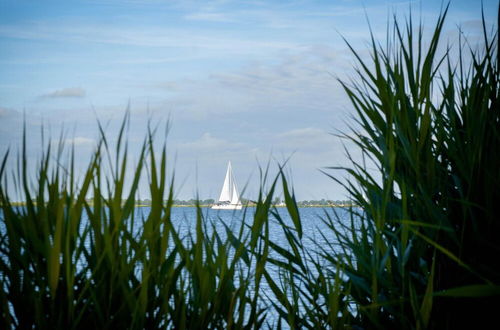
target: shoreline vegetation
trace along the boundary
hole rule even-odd
[[[325,170],[325,179],[338,181],[349,193],[350,200],[360,207],[348,207],[346,212],[324,212],[321,244],[317,242],[314,251],[304,245],[303,219],[292,188],[280,164],[274,174],[269,167],[260,171],[260,191],[253,212],[242,211],[243,219],[238,229],[223,223],[220,232],[197,204],[193,217],[194,230],[185,236],[172,224],[172,208],[175,203],[174,178],[168,178],[166,142],[157,142],[150,127],[139,152],[130,157],[126,132],[131,117],[127,111],[116,141],[111,143],[99,121],[100,140],[80,180],[74,167],[75,150],[65,148],[62,139],[57,147],[46,143],[33,176],[27,155],[26,129],[18,155],[11,162],[8,151],[0,162],[0,329],[283,329],[486,329],[497,323],[500,294],[500,202],[500,121],[500,62],[498,26],[491,34],[483,18],[483,43],[478,51],[462,39],[454,51],[441,45],[447,6],[437,19],[430,40],[424,40],[424,26],[414,27],[411,13],[403,25],[395,18],[388,27],[386,45],[381,45],[371,33],[370,56],[361,55],[348,44],[357,63],[356,74],[350,81],[339,81],[354,107],[356,125],[342,137],[356,144],[364,159],[353,159],[347,151],[351,166]],[[139,218],[135,214],[141,180],[147,180],[151,200],[149,213]],[[12,187],[23,196],[25,207],[17,207],[11,197]],[[273,206],[276,198],[285,202],[286,217]],[[271,220],[282,231],[279,236],[269,230]]]
[[[357,205],[350,201],[336,201],[326,200],[311,200],[297,201],[296,203],[298,208],[305,208],[309,207],[314,208],[326,208],[324,207],[332,208],[344,208],[357,207]],[[172,206],[173,207],[198,207],[207,208],[214,205],[214,200],[205,200],[199,201],[192,199],[190,200],[174,200]],[[151,200],[136,200],[134,206],[137,207],[151,207]],[[242,205],[249,207],[255,207],[258,202],[242,199]],[[279,201],[271,204],[272,207],[282,208],[286,208],[285,202]],[[10,202],[10,205],[15,206],[26,206],[27,202]],[[85,200],[89,206],[93,206],[93,199],[91,198]],[[126,200],[122,200],[122,205],[125,205]],[[32,205],[36,205],[36,201],[32,201]],[[169,202],[165,199],[164,203],[165,205]]]

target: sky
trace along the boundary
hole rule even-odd
[[[316,1],[117,1],[113,0],[77,1],[0,1],[0,156],[8,149],[18,150],[21,142],[23,122],[26,121],[29,161],[34,164],[42,151],[41,131],[47,140],[56,141],[62,135],[68,145],[74,145],[77,155],[77,167],[83,169],[98,138],[97,119],[102,123],[111,142],[116,139],[118,129],[126,111],[131,111],[127,135],[133,160],[146,134],[148,125],[159,126],[158,147],[165,141],[164,129],[168,122],[170,126],[166,140],[171,169],[175,171],[177,198],[217,198],[222,185],[228,160],[232,162],[236,181],[247,197],[254,198],[259,188],[259,167],[271,163],[271,173],[276,173],[278,164],[288,160],[286,169],[298,199],[348,199],[346,191],[319,170],[333,166],[350,166],[343,147],[353,147],[335,135],[342,131],[348,133],[355,114],[338,81],[353,76],[354,59],[343,40],[347,39],[361,54],[368,55],[369,22],[376,39],[384,41],[388,19],[394,16],[401,20],[408,18],[410,7],[416,18],[421,18],[426,28],[431,29],[443,5],[440,1],[366,1],[346,0]],[[443,36],[446,42],[455,43],[459,26],[472,39],[481,33],[481,1],[451,1]],[[495,24],[498,2],[484,0],[483,5],[487,24]],[[329,171],[340,178],[346,175],[340,171]],[[9,164],[15,164],[15,152]]]

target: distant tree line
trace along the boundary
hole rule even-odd
[[[352,206],[353,202],[349,200],[328,200],[322,199],[320,200],[307,200],[299,201],[297,202],[298,206]]]
[[[349,200],[338,200],[323,199],[319,200],[307,200],[297,201],[297,205],[300,207],[323,206],[352,206],[353,202]],[[193,199],[185,200],[175,199],[173,204],[177,206],[194,206],[197,204],[197,200]],[[213,205],[216,201],[213,199],[206,199],[198,201],[200,205]],[[137,203],[139,205],[151,205],[151,199],[144,199],[142,200],[138,200]],[[283,199],[276,198],[273,202],[274,205],[279,206],[285,206]],[[253,204],[252,200],[241,198],[242,205],[251,205]]]

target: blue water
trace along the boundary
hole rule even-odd
[[[299,208],[303,234],[302,242],[303,246],[302,253],[313,257],[318,255],[322,250],[327,252],[335,248],[335,235],[324,221],[329,217],[338,223],[349,220],[349,213],[347,209],[337,208]],[[254,207],[250,207],[245,210],[213,210],[209,208],[200,208],[203,215],[203,222],[206,227],[208,237],[215,228],[223,242],[226,237],[226,228],[224,224],[231,228],[236,236],[243,222],[250,227],[253,223]],[[173,207],[171,213],[171,222],[181,238],[185,238],[190,236],[195,237],[196,217],[197,208],[193,207]],[[269,214],[269,237],[271,241],[286,249],[288,245],[282,225],[276,219],[275,215]],[[134,215],[135,221],[134,232],[138,235],[141,231],[142,223],[141,219],[146,219],[150,211],[150,207],[137,207]],[[286,208],[277,208],[273,211],[281,217],[286,225],[295,228]],[[268,263],[266,268],[272,277],[279,283],[280,277],[284,274],[280,274],[277,266]],[[269,303],[274,299],[273,294],[265,280],[259,289],[270,299]],[[273,324],[277,315],[271,310],[266,319]],[[271,250],[270,257],[272,258],[284,260],[279,254]],[[4,222],[0,221],[0,233],[5,234]],[[82,227],[86,225],[85,216],[81,223]],[[189,245],[188,240],[183,240],[184,245]],[[0,218],[4,217],[0,209]],[[172,240],[170,244],[174,244]]]
[[[328,243],[335,244],[335,239],[331,230],[325,222],[328,217],[336,220],[347,221],[349,216],[348,210],[341,208],[316,208],[299,208],[299,212],[302,226],[304,248],[311,251],[317,250],[318,246],[326,248]],[[225,239],[225,228],[223,224],[228,225],[236,235],[243,221],[248,225],[252,225],[255,208],[250,207],[246,210],[213,210],[205,206],[202,210],[204,224],[208,225],[207,228],[211,233],[212,224],[215,225],[215,230]],[[182,237],[195,232],[196,220],[196,207],[172,207],[171,221]],[[274,242],[280,244],[286,244],[286,239],[282,226],[274,216],[270,214],[269,219],[269,227],[270,239]],[[279,215],[288,226],[295,228],[286,208],[275,208]],[[147,217],[149,211],[149,207],[140,207],[136,209],[136,216],[140,217]]]
[[[302,255],[306,258],[310,257],[314,258],[322,253],[328,253],[335,249],[336,243],[335,235],[328,225],[331,218],[338,227],[339,221],[344,223],[349,220],[349,213],[347,209],[339,208],[300,208],[299,212],[301,220],[303,235],[301,242],[303,246]],[[233,229],[233,233],[237,235],[242,222],[251,225],[253,221],[253,216],[256,208],[248,208],[246,212],[242,210],[213,210],[209,208],[203,208],[202,211],[204,223],[210,225],[214,224],[216,231],[225,239],[225,230],[224,223]],[[196,224],[196,207],[181,207],[172,209],[172,222],[182,236],[194,233]],[[269,217],[269,237],[271,241],[286,249],[290,250],[283,227],[272,213]],[[279,304],[267,282],[263,280],[260,289],[261,297],[268,297],[264,303],[269,306],[273,302]],[[279,286],[284,275],[277,266],[267,262],[266,269]],[[295,228],[286,208],[277,208],[276,211],[286,225]],[[270,327],[275,328],[278,317],[278,313],[271,308],[268,313],[266,319]],[[289,262],[275,252],[271,250],[269,257]],[[148,207],[137,211],[146,216],[149,211]],[[313,266],[308,267],[313,276],[317,274]],[[334,271],[332,265],[325,262],[325,267],[330,267]],[[209,225],[206,231],[210,234],[212,230]],[[283,323],[282,328],[287,329],[287,325]],[[287,297],[291,300],[290,292]],[[319,256],[319,260],[325,259]]]

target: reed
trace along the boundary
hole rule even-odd
[[[24,206],[16,206],[10,201],[5,174],[8,153],[3,159],[0,175],[0,196],[2,235],[0,246],[1,328],[78,328],[116,329],[121,328],[230,328],[259,327],[264,323],[266,310],[259,294],[259,286],[263,274],[249,271],[250,267],[264,268],[265,259],[256,261],[254,257],[266,248],[264,229],[273,193],[258,199],[251,235],[243,224],[236,235],[227,227],[227,239],[223,240],[217,231],[209,229],[199,205],[196,217],[196,231],[187,237],[182,237],[172,224],[173,184],[166,176],[167,159],[165,146],[158,152],[153,151],[154,139],[151,129],[143,144],[131,178],[127,179],[126,171],[129,154],[124,132],[129,119],[126,115],[113,150],[102,128],[100,141],[81,180],[77,180],[74,165],[74,150],[70,152],[68,166],[63,166],[64,145],[60,144],[56,156],[48,144],[38,166],[35,181],[30,181],[27,161],[25,136],[17,169],[14,176],[26,202]],[[146,172],[152,201],[149,213],[138,216],[135,205],[140,179]]]
[[[496,260],[500,247],[496,236],[499,232],[500,169],[500,124],[498,35],[488,35],[483,18],[485,48],[476,52],[461,43],[458,60],[449,51],[437,52],[447,9],[439,16],[429,45],[423,45],[423,26],[414,29],[411,17],[403,26],[395,20],[385,48],[371,38],[371,57],[367,62],[351,47],[358,64],[357,77],[342,84],[356,111],[357,127],[344,137],[352,141],[375,170],[352,158],[349,181],[342,182],[358,207],[350,207],[347,219],[325,212],[324,221],[330,230],[322,233],[325,243],[313,251],[306,248],[301,215],[293,192],[281,167],[274,177],[267,168],[261,171],[261,189],[252,212],[245,208],[240,226],[235,229],[223,223],[222,231],[209,221],[198,203],[193,232],[183,236],[173,223],[174,179],[166,176],[168,160],[165,145],[156,150],[155,130],[150,128],[134,164],[129,164],[130,156],[126,136],[129,115],[125,116],[115,143],[111,143],[100,123],[100,140],[83,174],[77,175],[74,149],[47,144],[32,179],[24,135],[15,170],[8,169],[9,152],[4,155],[0,168],[0,327],[4,329],[21,328],[61,329],[252,328],[415,328],[456,328],[460,326],[480,327],[496,320],[500,290],[500,265]],[[148,180],[151,202],[149,214],[136,211],[140,180]],[[273,206],[274,192],[280,184],[286,204],[286,218]],[[277,241],[269,232],[269,221],[278,221],[285,240]],[[13,202],[10,195],[13,189],[22,193],[23,207]],[[471,56],[470,66],[465,59],[467,53]],[[134,174],[126,174],[131,166]]]
[[[332,261],[345,275],[344,285],[356,307],[352,317],[361,327],[400,328],[475,328],[495,323],[500,287],[500,265],[496,260],[500,247],[497,236],[500,232],[498,201],[500,197],[500,155],[497,151],[500,144],[500,124],[498,32],[489,35],[483,16],[484,46],[478,52],[461,39],[456,59],[448,48],[439,54],[439,44],[447,11],[447,6],[436,22],[433,35],[427,46],[423,41],[423,27],[414,28],[411,16],[404,26],[395,19],[385,48],[371,37],[371,55],[369,61],[362,57],[348,44],[358,63],[357,76],[352,82],[340,81],[356,110],[356,130],[344,136],[358,146],[366,160],[377,169],[369,171],[365,163],[353,160],[353,167],[346,169],[352,178],[344,184],[363,211],[352,210],[358,220],[346,225],[332,219],[328,221],[341,246]]]

